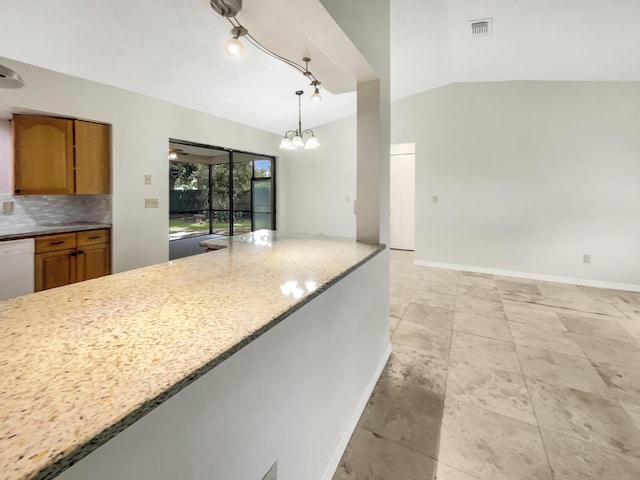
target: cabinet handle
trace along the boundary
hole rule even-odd
[[[65,241],[59,241],[55,242],[49,242],[49,245],[58,245],[66,243]]]
[[[92,236],[88,237],[89,239],[90,240],[102,238],[101,237],[100,235],[95,235],[97,236]]]
[[[15,191],[14,189],[15,193],[19,194],[20,192],[21,194],[21,189],[15,189]]]
[[[75,255],[76,257],[76,252],[72,252],[71,254],[70,252],[70,256],[74,257]]]
[[[81,250],[77,252],[79,256],[80,255],[85,253],[85,252]]]

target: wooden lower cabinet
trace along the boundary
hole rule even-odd
[[[98,230],[40,236],[36,238],[35,271],[35,291],[40,291],[111,274],[110,263],[110,254],[109,229]]]
[[[101,244],[83,247],[79,247],[77,257],[77,281],[83,281],[107,275],[110,273],[110,244]]]
[[[66,285],[77,281],[77,272],[76,249],[71,249],[35,254],[35,291],[39,291]]]

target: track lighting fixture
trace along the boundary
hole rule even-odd
[[[236,16],[242,8],[242,0],[210,0],[210,4],[213,10],[228,20],[233,27],[230,34],[233,36],[224,43],[224,49],[227,55],[235,59],[240,58],[244,51],[244,46],[240,39],[243,37],[260,51],[294,68],[308,78],[313,89],[312,100],[317,103],[321,101],[320,88],[321,83],[309,69],[308,65],[310,61],[309,57],[303,58],[304,66],[277,54],[266,48],[251,35],[245,27],[241,25]]]

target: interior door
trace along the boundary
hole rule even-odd
[[[395,249],[410,250],[415,250],[415,154],[406,154],[390,155],[390,247]]]

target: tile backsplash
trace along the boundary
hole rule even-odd
[[[111,214],[112,210],[111,195],[31,195],[17,196],[0,194],[0,231],[26,227],[34,227],[39,225],[57,223],[80,222],[111,223]],[[7,201],[13,201],[13,212],[9,214],[2,213],[2,204]]]

